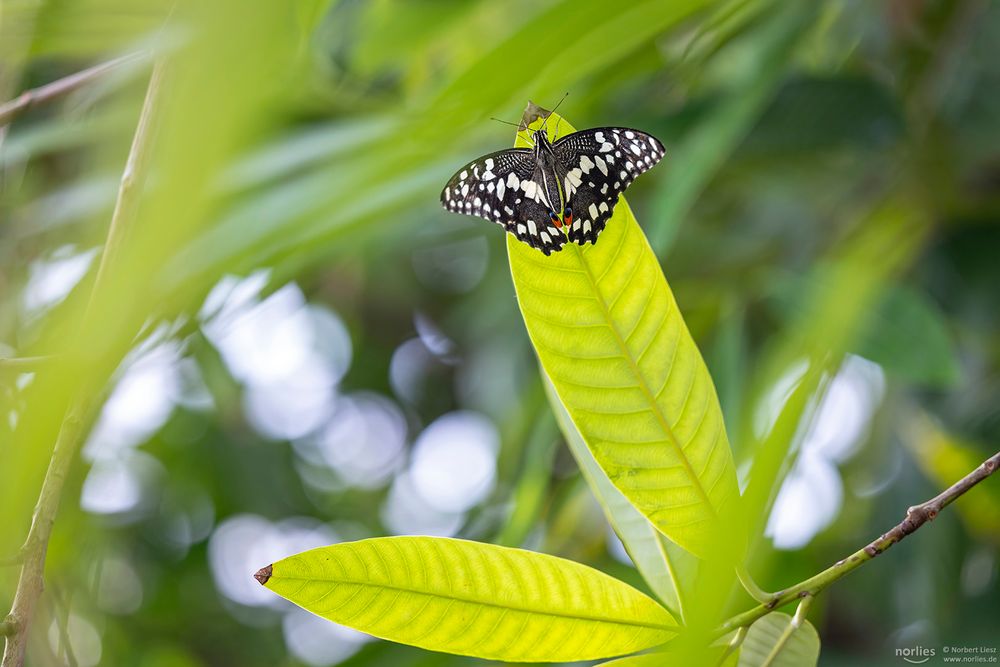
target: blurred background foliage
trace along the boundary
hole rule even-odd
[[[747,0],[481,2],[372,0],[274,2],[131,0],[18,0],[0,4],[0,100],[133,50],[152,53],[53,103],[19,116],[0,136],[0,358],[46,356],[35,368],[0,361],[0,551],[13,554],[24,539],[64,406],[81,391],[101,406],[68,481],[49,554],[46,587],[31,636],[32,665],[457,665],[477,662],[374,641],[288,607],[249,578],[256,567],[311,546],[388,533],[453,535],[536,549],[579,560],[643,587],[559,438],[513,296],[501,235],[492,225],[442,212],[436,198],[451,171],[473,157],[512,144],[512,130],[488,118],[516,121],[529,98],[550,107],[568,92],[560,111],[578,127],[626,125],[652,132],[668,147],[667,159],[630,189],[630,198],[716,380],[742,478],[762,508],[774,504],[750,566],[766,589],[780,589],[829,565],[897,522],[907,506],[934,494],[990,454],[1000,437],[1000,5],[983,0],[827,0],[811,3]],[[896,664],[895,647],[996,642],[1000,487],[988,480],[919,534],[826,592],[811,615],[824,640],[821,664]],[[164,67],[155,135],[138,210],[102,289],[90,294],[153,59]],[[10,601],[18,568],[0,568],[0,602]],[[733,595],[730,612],[748,607],[749,598]]]

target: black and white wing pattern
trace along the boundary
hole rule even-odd
[[[538,185],[542,180],[537,174],[538,168],[531,149],[515,148],[492,153],[470,162],[450,179],[441,194],[441,203],[447,210],[480,217],[499,224],[521,241],[547,254],[561,250],[567,238],[551,218],[545,194]]]
[[[611,216],[620,194],[631,184],[636,177],[658,163],[664,154],[664,146],[654,137],[638,130],[614,127],[610,128],[598,128],[572,133],[554,142],[552,146],[558,162],[567,170],[564,183],[565,199],[573,211],[568,233],[569,240],[582,245],[587,242],[596,243],[597,238]]]

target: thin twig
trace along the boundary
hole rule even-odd
[[[64,96],[78,89],[127,63],[135,61],[144,55],[140,53],[133,53],[97,65],[73,74],[37,88],[26,91],[16,98],[0,105],[0,126],[8,124],[26,110],[46,103]]]
[[[1,667],[22,667],[25,659],[29,625],[37,602],[43,589],[43,577],[47,548],[64,483],[76,453],[86,434],[87,426],[97,405],[96,392],[80,391],[65,414],[42,486],[24,549],[24,559],[9,619],[15,631],[7,640]],[[138,124],[122,178],[104,249],[91,294],[90,301],[105,288],[110,264],[116,256],[128,229],[133,220],[149,148],[163,75],[163,63],[156,63],[152,73]],[[85,329],[95,325],[90,321],[92,308],[88,307],[83,324]]]
[[[789,588],[774,594],[769,600],[750,610],[728,619],[716,632],[716,636],[721,636],[737,628],[747,626],[779,607],[817,594],[828,586],[879,555],[934,518],[946,507],[1000,467],[1000,452],[997,452],[974,470],[940,494],[921,504],[909,508],[904,519],[898,524],[863,548],[820,573]]]

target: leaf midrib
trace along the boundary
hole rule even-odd
[[[624,358],[629,364],[638,382],[638,386],[651,406],[651,410],[674,448],[686,472],[692,481],[693,486],[706,505],[712,517],[717,516],[711,501],[678,441],[650,387],[620,332],[610,311],[606,299],[601,291],[588,262],[584,260],[582,247],[574,247],[575,254],[589,282],[606,321]],[[625,244],[626,229],[621,238],[620,247]],[[681,339],[678,338],[676,345],[681,345]],[[624,197],[618,204],[624,204]]]
[[[543,611],[524,606],[513,604],[504,604],[451,594],[420,590],[398,585],[346,579],[340,579],[309,577],[301,577],[282,575],[272,575],[271,580],[309,581],[314,582],[329,582],[335,584],[346,584],[404,592],[433,597],[441,599],[480,605],[498,609],[522,612],[553,617],[645,628],[675,632],[679,630],[679,626],[673,625],[636,621],[617,620],[586,614],[573,614],[557,611],[547,610]],[[654,605],[660,606],[652,600]]]

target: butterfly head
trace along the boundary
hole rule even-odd
[[[533,132],[533,141],[535,146],[546,145],[550,144],[547,133],[545,129],[540,129]]]

